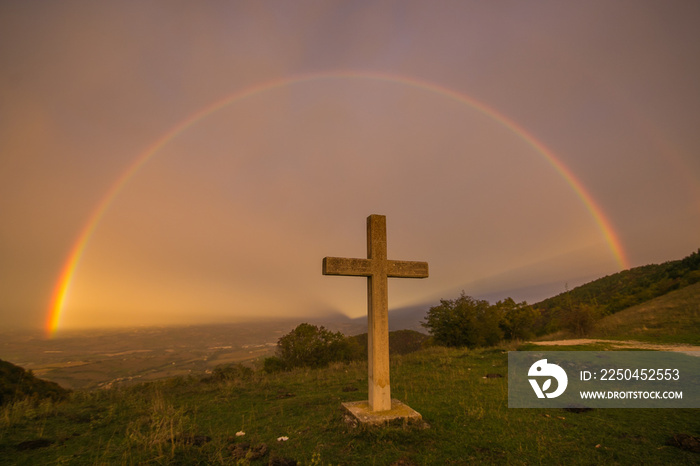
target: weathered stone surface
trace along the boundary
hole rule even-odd
[[[398,400],[392,399],[390,409],[382,411],[372,411],[368,402],[364,401],[342,403],[342,405],[347,412],[359,425],[368,426],[378,426],[390,424],[413,424],[423,426],[422,416],[417,412],[405,404]]]
[[[323,258],[323,275],[367,276],[368,280],[368,353],[369,405],[372,411],[386,411],[391,409],[389,362],[388,287],[387,278],[428,278],[428,262],[387,260],[386,216],[380,215],[370,215],[367,219],[367,259],[329,257]]]

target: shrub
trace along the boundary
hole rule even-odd
[[[263,359],[263,370],[268,373],[274,373],[283,371],[287,369],[285,362],[281,358],[274,356]]]
[[[212,375],[203,379],[206,382],[216,382],[240,380],[248,380],[253,374],[253,370],[249,367],[247,367],[239,363],[240,364],[218,366],[214,368]]]
[[[301,367],[323,367],[332,362],[341,361],[349,361],[354,359],[356,353],[355,346],[340,332],[332,332],[324,328],[306,323],[302,323],[289,333],[278,340],[277,349],[277,356],[283,363],[286,368]],[[270,367],[276,367],[277,362],[270,362]]]

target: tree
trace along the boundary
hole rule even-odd
[[[541,313],[525,302],[517,303],[511,298],[506,298],[505,300],[496,302],[495,306],[501,318],[501,327],[504,333],[505,338],[511,340],[523,340],[533,338],[535,325]]]
[[[277,357],[283,362],[285,367],[289,368],[306,366],[307,367],[322,367],[327,365],[331,362],[342,361],[348,361],[354,358],[357,351],[354,345],[340,332],[332,332],[324,328],[306,323],[302,323],[289,333],[278,340],[277,349]]]
[[[437,344],[456,347],[463,346],[472,347],[493,345],[499,342],[503,337],[503,333],[500,327],[500,316],[496,309],[484,300],[477,300],[462,293],[459,298],[452,300],[441,300],[439,305],[430,308],[426,317],[426,321],[421,323],[430,333]]]
[[[563,313],[562,320],[562,324],[563,328],[578,336],[584,336],[591,332],[595,326],[601,315],[601,311],[599,307],[587,304],[580,304],[570,308]]]

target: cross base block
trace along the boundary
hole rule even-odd
[[[422,419],[422,415],[397,399],[391,399],[391,409],[384,411],[370,411],[369,401],[346,402],[341,404],[349,414],[352,422],[364,426],[380,426],[390,424],[396,424],[400,425],[415,424],[425,428],[427,425]]]

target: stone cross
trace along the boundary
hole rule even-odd
[[[405,278],[428,278],[428,262],[387,260],[386,216],[380,215],[370,215],[367,219],[367,259],[328,257],[323,258],[323,275],[363,276],[368,278],[368,348],[369,406],[372,411],[385,411],[391,409],[389,365],[388,304],[388,277]]]

